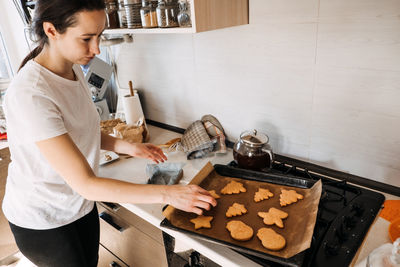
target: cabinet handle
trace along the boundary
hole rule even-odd
[[[119,264],[113,261],[108,265],[111,267],[121,267]]]
[[[120,205],[114,203],[108,202],[101,202],[102,204],[108,207],[114,211],[115,212],[116,212],[120,209]]]
[[[111,226],[120,232],[123,232],[125,229],[116,223],[115,224],[114,220],[111,215],[107,214],[105,211],[101,213],[100,212],[99,217],[102,219]]]

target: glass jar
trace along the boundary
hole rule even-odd
[[[162,28],[174,27],[178,27],[177,16],[176,1],[170,1],[172,0],[167,1],[163,0],[159,0],[158,5],[156,10],[158,26]]]
[[[142,0],[142,7],[140,10],[142,27],[145,28],[153,28],[158,26],[157,21],[156,9],[153,8],[150,1],[148,0]]]
[[[177,17],[178,21],[180,27],[189,27],[193,26],[191,24],[190,10],[189,3],[186,1],[188,0],[179,0],[179,10],[180,10]]]
[[[105,9],[107,17],[107,28],[110,29],[119,28],[118,9],[117,2],[114,0],[109,0],[105,3],[106,5],[106,9]]]
[[[124,4],[124,0],[118,0],[118,15],[120,28],[127,28],[127,21],[125,8]]]
[[[142,6],[141,1],[142,0],[124,0],[124,4],[126,15],[127,23],[127,27],[130,28],[142,28],[142,26],[140,14],[140,10]]]
[[[233,151],[233,156],[235,160],[241,168],[249,169],[254,170],[260,170],[266,168],[271,168],[274,158],[273,154],[272,149],[268,143],[269,139],[267,135],[257,132],[257,129],[252,131],[246,131],[241,134],[239,140],[234,144]]]

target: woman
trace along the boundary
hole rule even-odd
[[[34,22],[32,26],[39,44],[24,60],[19,71],[9,88],[5,100],[5,113],[7,118],[9,143],[12,161],[9,170],[3,208],[20,251],[37,266],[96,266],[98,260],[99,226],[97,211],[93,201],[105,201],[127,203],[165,203],[186,211],[201,214],[203,209],[207,210],[216,205],[215,199],[211,197],[207,191],[197,186],[170,186],[133,184],[97,176],[100,148],[149,159],[157,163],[165,161],[166,157],[159,148],[150,144],[132,144],[101,133],[99,126],[99,117],[92,101],[81,70],[78,64],[85,65],[99,52],[99,39],[105,24],[104,0],[39,0],[36,4]]]

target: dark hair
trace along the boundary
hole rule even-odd
[[[35,4],[35,11],[30,30],[33,41],[39,45],[31,51],[24,59],[20,65],[19,70],[30,60],[36,57],[41,52],[43,48],[48,42],[48,38],[45,33],[43,27],[43,22],[48,22],[52,23],[57,31],[62,34],[68,29],[66,28],[73,26],[76,22],[76,13],[85,10],[87,11],[100,10],[105,8],[105,4],[104,0],[37,0]]]

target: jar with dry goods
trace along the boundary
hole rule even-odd
[[[156,10],[157,14],[157,18],[158,26],[162,28],[174,27],[178,27],[177,14],[177,10],[176,1],[167,0],[167,1],[163,0],[159,0],[158,5]]]
[[[118,8],[117,2],[114,0],[108,0],[105,2],[106,6],[106,10],[105,8],[107,19],[107,28],[110,29],[119,28]]]
[[[187,0],[179,0],[179,12],[177,17],[178,21],[180,27],[191,27],[191,23],[190,10],[189,4]]]
[[[267,135],[257,132],[257,129],[252,131],[246,131],[241,134],[239,140],[234,144],[233,151],[233,155],[235,160],[241,168],[249,169],[254,170],[260,170],[266,168],[271,168],[273,163],[274,157],[271,146],[268,143],[269,139]]]
[[[118,15],[120,28],[127,28],[127,21],[125,8],[124,4],[124,0],[118,0]]]
[[[148,0],[142,0],[142,7],[140,10],[142,26],[144,28],[153,28],[158,26],[157,21],[156,9],[153,8],[150,1]]]
[[[141,1],[142,0],[124,0],[124,4],[126,15],[127,23],[127,27],[130,28],[142,28],[142,26],[140,14],[140,10],[142,6]]]

